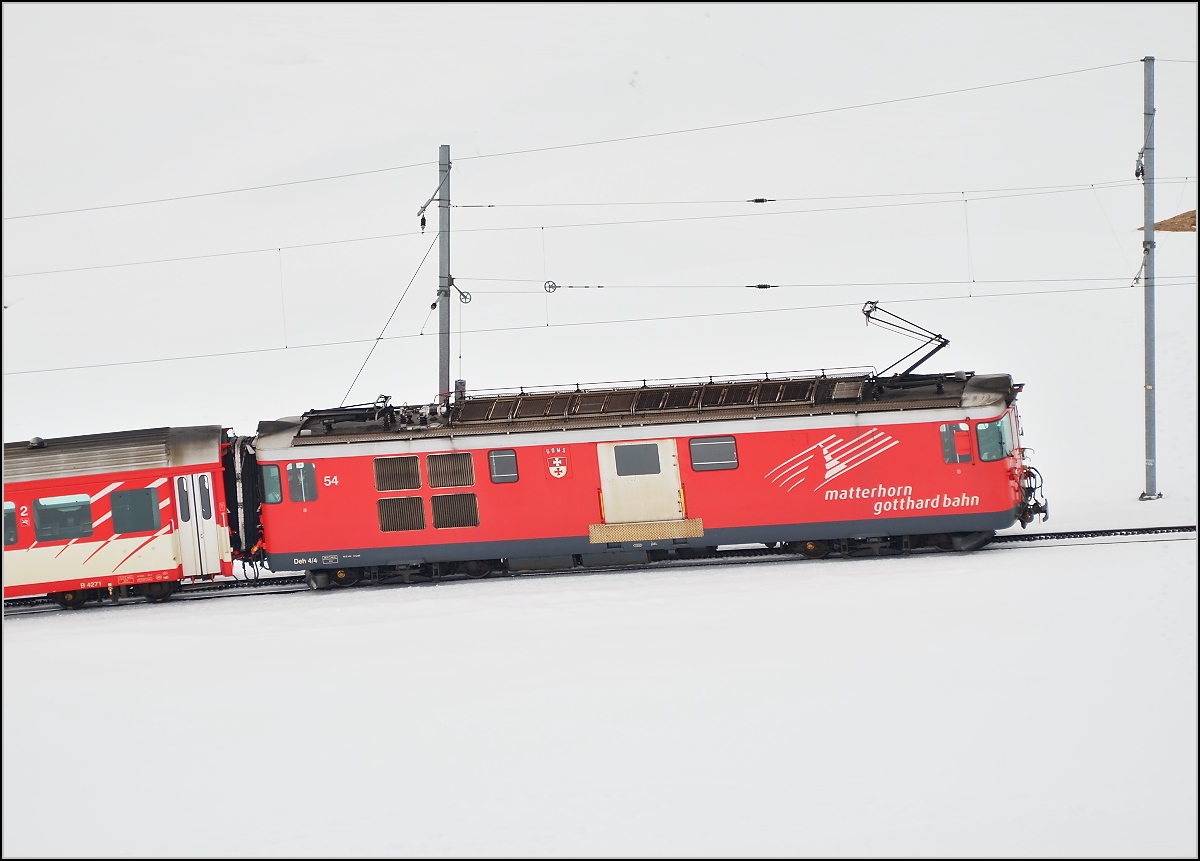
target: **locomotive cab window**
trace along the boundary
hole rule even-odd
[[[282,490],[279,465],[271,464],[263,464],[260,470],[262,481],[262,499],[265,504],[277,504],[282,502]]]
[[[111,494],[113,531],[117,534],[152,531],[158,530],[161,526],[158,492],[156,488],[146,488],[137,490],[115,491]]]
[[[6,501],[3,508],[4,526],[4,546],[15,545],[18,540],[16,510],[15,503]]]
[[[661,470],[658,443],[641,444],[615,445],[614,450],[617,476],[650,475],[660,474]]]
[[[289,499],[294,502],[311,501],[317,499],[317,487],[315,469],[315,463],[290,463],[286,466],[288,479]]]
[[[49,541],[90,537],[93,533],[93,526],[90,501],[88,494],[76,494],[35,500],[33,506],[35,536],[37,541]]]
[[[692,468],[696,471],[730,470],[738,468],[738,459],[735,438],[731,436],[694,439],[690,440],[689,444]]]
[[[1007,457],[1013,450],[1013,439],[1011,427],[1007,414],[993,421],[977,423],[976,432],[981,461],[996,461]]]
[[[940,431],[944,462],[949,463],[968,463],[972,461],[971,445],[969,431],[969,426],[965,421],[940,425]]]
[[[515,450],[498,450],[488,452],[488,458],[491,481],[495,483],[516,483],[519,479],[517,460]]]

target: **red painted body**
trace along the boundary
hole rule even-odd
[[[453,448],[420,450],[422,488],[405,491],[376,491],[373,464],[376,457],[419,453],[401,443],[394,452],[381,453],[377,443],[288,450],[297,460],[275,460],[260,449],[260,464],[315,463],[318,498],[303,502],[283,501],[261,507],[266,549],[271,554],[303,556],[319,552],[527,541],[587,537],[589,525],[605,522],[597,448],[604,431],[567,430],[557,434],[557,444],[521,445],[522,435],[455,438]],[[695,435],[678,436],[679,425],[641,428],[643,440],[675,439],[687,518],[702,518],[705,533],[804,524],[877,523],[878,534],[907,534],[914,531],[910,523],[897,533],[888,524],[901,519],[956,517],[971,514],[1011,515],[1021,501],[1019,448],[999,460],[984,462],[979,456],[974,419],[958,444],[970,462],[946,463],[938,422],[894,421],[894,414],[876,413],[869,424],[832,427],[820,427],[810,419],[792,419],[790,429],[767,429],[767,422],[740,421],[746,432],[721,432],[736,439],[738,468],[696,472],[688,455],[690,440],[716,436],[710,427],[696,423],[684,426]],[[478,498],[479,526],[434,529],[430,498],[439,493],[473,492]],[[447,452],[470,452],[475,478],[473,487],[430,489],[426,457]],[[420,497],[425,510],[426,528],[400,532],[381,532],[376,500],[390,497]],[[489,479],[488,451],[515,450],[520,480],[496,484]],[[954,531],[943,521],[928,531]],[[618,440],[633,441],[626,428]]]

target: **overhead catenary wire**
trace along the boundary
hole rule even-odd
[[[558,229],[662,223],[754,217],[768,217],[918,206],[940,205],[960,202],[968,192],[952,192],[954,196],[943,200],[898,202],[837,207],[733,213],[561,224],[517,225],[455,229],[455,233],[491,232]],[[315,247],[382,240],[422,235],[422,231],[408,231],[241,250],[64,268],[3,274],[6,279],[21,278],[135,266],[142,266]],[[1111,187],[1116,183],[1137,185],[1137,180],[1122,180],[1105,183],[1068,186],[1050,186],[1027,192],[1018,189],[1009,194],[993,194],[968,200],[982,201],[1089,191],[1096,187]],[[1180,180],[1159,180],[1164,185],[1176,182],[1194,182],[1195,178],[1185,177]],[[885,197],[911,195],[879,195]]]
[[[1083,183],[972,189],[956,189],[936,191],[872,193],[863,194],[737,199],[610,201],[572,201],[521,203],[451,204],[451,208],[472,209],[551,208],[625,206],[681,206],[785,203],[913,197],[946,196],[1022,192],[1056,192],[1079,191],[1096,188],[1114,188],[1124,186],[1142,187],[1138,179],[1119,179],[1095,183]],[[1156,177],[1155,185],[1190,183],[1196,178],[1185,176]]]
[[[435,232],[433,239],[415,270],[411,279],[394,306],[392,311],[381,330],[380,335],[375,338],[368,353],[346,392],[339,406],[343,406],[345,402],[369,361],[400,306],[412,286],[434,246],[440,238],[440,231]]]
[[[692,319],[783,313],[850,307],[860,308],[861,301],[780,308],[772,308],[603,320],[581,321],[472,329],[467,334],[494,333],[543,329],[631,324]],[[163,357],[2,372],[5,377],[166,363],[268,353],[285,352],[285,347],[267,347],[168,357]],[[1060,294],[1089,293],[1132,289],[1133,283],[1123,285],[1024,291],[1013,291],[967,295],[900,298],[887,299],[889,304],[969,300],[973,301],[1018,296],[1044,296]],[[287,350],[313,349],[435,336],[422,331],[417,333],[292,345]],[[1159,286],[1168,287],[1195,287],[1198,283],[1194,280]]]
[[[929,99],[1088,73],[1138,63],[1139,59],[1044,75],[928,93],[783,115],[658,132],[471,156],[460,156],[459,161],[504,157],[665,137],[782,121]],[[326,181],[425,166],[438,162],[422,162],[281,182],[145,200],[8,216],[4,220],[27,219],[146,205]]]

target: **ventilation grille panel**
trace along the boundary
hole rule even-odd
[[[429,455],[427,459],[430,487],[435,488],[458,487],[467,487],[475,485],[471,453],[463,452],[450,454]]]
[[[431,498],[434,524],[435,528],[474,527],[479,525],[477,499],[474,493],[435,495]]]
[[[425,515],[421,497],[401,497],[399,498],[383,498],[378,500],[379,523],[381,531],[388,532],[423,530],[425,526]]]

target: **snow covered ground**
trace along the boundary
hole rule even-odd
[[[1197,846],[1197,593],[1195,536],[1164,536],[1154,542],[1038,548],[997,545],[971,555],[940,554],[886,559],[766,562],[724,567],[466,582],[128,606],[9,619],[4,626],[4,856],[640,856],[783,855],[1195,857]]]

